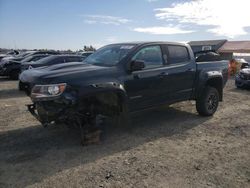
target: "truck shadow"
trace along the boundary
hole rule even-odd
[[[132,116],[130,126],[121,127],[112,125],[108,129],[105,141],[98,145],[92,145],[84,147],[80,146],[80,136],[77,129],[70,129],[65,126],[51,126],[45,129],[40,126],[36,126],[4,132],[0,132],[0,165],[0,184],[5,187],[14,186],[18,186],[23,187],[37,183],[59,172],[92,162],[105,157],[119,152],[126,151],[152,141],[165,137],[170,137],[174,136],[174,139],[185,139],[187,136],[186,131],[201,124],[210,118],[200,117],[196,114],[184,111],[171,107],[163,107],[140,113]],[[19,177],[22,177],[26,180],[19,181]]]
[[[1,76],[0,77],[0,82],[4,82],[11,81],[11,79],[7,77]]]
[[[17,89],[3,89],[5,90],[0,90],[0,99],[6,99],[13,98],[26,97],[25,93],[21,91],[20,91]]]

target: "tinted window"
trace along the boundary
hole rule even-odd
[[[81,62],[83,59],[83,57],[66,57],[66,62]]]
[[[189,54],[187,48],[183,46],[179,46],[169,45],[168,48],[169,56],[169,60],[170,62],[168,63],[173,64],[178,63],[185,62],[189,61],[190,57],[189,59]]]
[[[63,63],[67,62],[65,61],[67,60],[63,57],[58,57],[53,60],[49,62],[48,61],[48,65],[58,64]]]
[[[47,64],[47,63],[52,61],[58,57],[53,55],[51,56],[49,56],[41,59],[37,61],[35,61],[35,63],[40,64]]]
[[[161,48],[160,46],[147,46],[149,47],[145,47],[138,51],[134,57],[133,56],[132,60],[139,60],[144,61],[145,65],[145,68],[151,68],[158,67],[163,65],[162,55]]]
[[[45,56],[36,56],[32,58],[33,59],[29,61],[36,61],[42,58],[47,57]]]

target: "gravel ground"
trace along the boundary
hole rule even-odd
[[[195,109],[195,103],[190,101],[176,104],[169,107],[163,107],[137,114],[132,117],[131,125],[124,127],[111,126],[107,133],[105,141],[97,145],[83,147],[79,145],[80,138],[77,130],[70,129],[62,125],[43,128],[27,111],[25,105],[30,103],[30,99],[17,90],[17,83],[0,77],[0,183],[0,187],[105,187],[216,187],[223,187],[227,188],[234,187],[250,187],[250,91],[236,89],[233,80],[229,80],[224,93],[224,102],[220,104],[218,111],[212,118],[199,117]]]

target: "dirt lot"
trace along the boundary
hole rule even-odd
[[[167,107],[163,107],[138,114],[133,116],[131,126],[119,127],[112,126],[108,131],[106,140],[102,144],[83,147],[79,145],[79,133],[62,125],[58,126],[51,126],[45,129],[27,112],[25,105],[30,102],[29,98],[16,90],[17,82],[1,78],[0,79],[0,187],[112,187],[222,187],[250,187],[250,91],[235,89],[232,79],[226,85],[224,102],[220,104],[218,112],[211,119],[198,116],[196,112],[194,102],[186,102]]]

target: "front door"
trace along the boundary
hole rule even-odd
[[[124,84],[128,95],[129,101],[129,111],[136,111],[141,109],[152,105],[157,100],[161,90],[160,86],[162,81],[162,77],[161,75],[163,71],[164,67],[163,65],[164,63],[162,54],[162,50],[160,45],[152,45],[150,46],[146,46],[141,48],[133,57],[131,61],[139,60],[145,62],[145,67],[143,70],[137,71],[132,72],[127,78]]]

